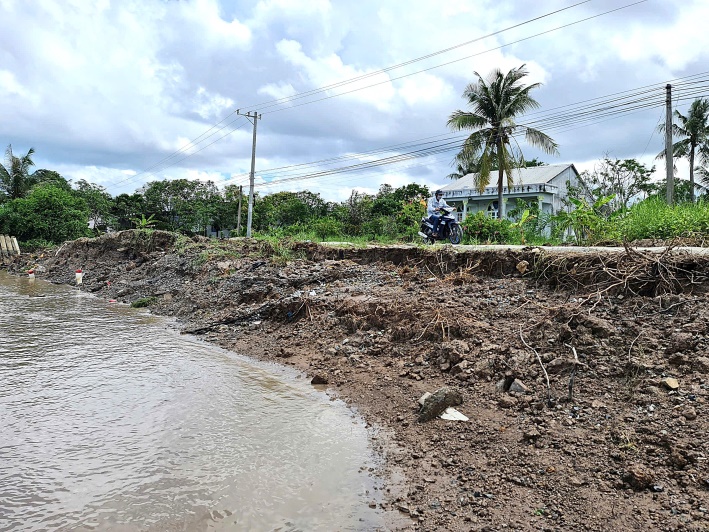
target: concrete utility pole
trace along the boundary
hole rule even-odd
[[[240,234],[241,226],[242,203],[243,190],[243,186],[241,184],[239,187],[239,194],[238,205],[237,218],[238,216],[237,223],[237,236],[241,235]]]
[[[671,84],[666,84],[666,113],[665,136],[666,182],[667,180],[666,199],[668,205],[672,205],[674,202],[674,172],[672,144],[672,118],[671,95]]]
[[[252,122],[253,126],[253,135],[252,154],[249,192],[247,216],[247,227],[246,236],[251,238],[252,216],[253,212],[254,190],[255,168],[256,139],[257,129],[257,121],[262,117],[256,112],[249,112],[245,114],[240,113],[240,110],[237,110],[237,115],[244,116]]]

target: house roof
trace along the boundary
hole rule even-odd
[[[513,178],[515,185],[526,185],[548,183],[554,178],[570,167],[578,175],[577,171],[573,164],[558,164],[517,169],[513,171]],[[459,190],[467,188],[473,189],[476,188],[474,180],[476,174],[471,173],[441,188],[441,190],[446,191]],[[497,179],[495,175],[491,175],[491,186],[493,180],[496,184]]]

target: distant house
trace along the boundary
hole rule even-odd
[[[541,212],[555,214],[565,207],[563,201],[567,196],[567,181],[576,186],[579,174],[573,164],[562,164],[517,169],[513,173],[514,186],[510,188],[506,186],[503,189],[503,199],[506,203],[505,213],[516,207],[518,198],[524,200],[527,204],[538,203]],[[444,198],[449,205],[456,206],[459,220],[464,220],[468,214],[474,214],[481,211],[492,217],[498,217],[498,187],[492,183],[497,181],[497,171],[492,171],[491,175],[491,185],[480,192],[475,185],[474,180],[475,174],[469,174],[442,188]]]

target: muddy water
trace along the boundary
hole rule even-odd
[[[93,297],[74,289],[7,275],[0,271],[0,530],[372,530],[382,525],[382,516],[367,506],[376,496],[374,481],[364,469],[372,465],[365,427],[342,404],[317,391],[289,370],[258,364],[178,333],[166,326],[167,322],[143,312]]]

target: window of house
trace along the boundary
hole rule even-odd
[[[499,218],[498,201],[491,201],[487,208],[487,215],[492,218]]]

